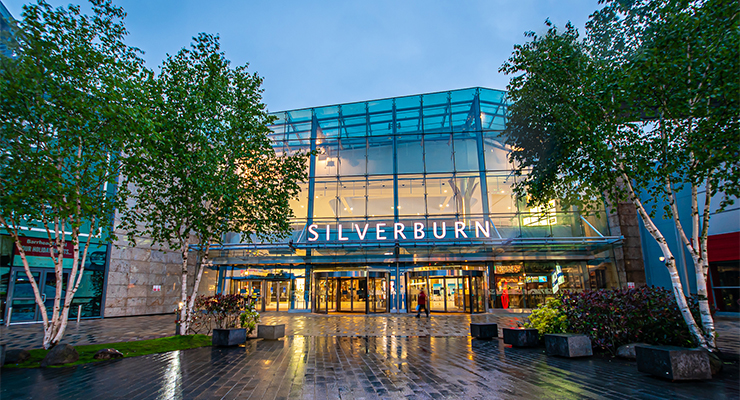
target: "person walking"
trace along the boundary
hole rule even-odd
[[[427,297],[424,291],[424,289],[421,289],[418,298],[417,315],[415,316],[419,319],[422,308],[423,308],[425,312],[427,317],[429,317],[430,311],[428,306]]]

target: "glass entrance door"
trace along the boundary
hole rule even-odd
[[[290,281],[265,281],[266,292],[264,298],[265,304],[264,309],[267,311],[288,311],[289,307],[289,285]]]
[[[368,291],[367,278],[352,278],[352,284],[354,289],[353,294],[353,299],[352,312],[367,312],[367,299]]]
[[[367,295],[368,291],[367,278],[361,277],[363,278],[328,278],[337,282],[339,289],[338,297],[339,296],[337,311],[344,312],[367,312]]]
[[[12,289],[10,305],[13,309],[11,317],[11,322],[28,322],[41,321],[43,318],[41,314],[40,309],[36,304],[31,282],[26,274],[25,270],[15,270],[12,276]],[[50,318],[53,311],[54,301],[56,293],[56,276],[54,270],[31,269],[32,276],[39,286],[42,299],[47,310],[47,317]],[[67,286],[67,282],[69,274],[65,271],[62,278],[63,282],[62,291],[62,302],[63,302]]]
[[[446,302],[447,312],[463,312],[465,309],[466,298],[464,290],[464,277],[452,277],[445,279],[446,295],[447,295]]]
[[[388,312],[388,304],[387,300],[388,290],[387,281],[386,277],[381,277],[379,278],[369,278],[369,308],[368,312],[383,313]]]
[[[429,278],[429,286],[430,288],[427,294],[429,301],[430,310],[437,312],[445,312],[445,284],[444,286],[445,278]]]
[[[328,277],[317,277],[315,280],[315,295],[316,313],[326,313],[336,311],[339,300],[337,297],[338,292],[337,283],[337,279],[333,279]]]

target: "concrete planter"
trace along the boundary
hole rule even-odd
[[[471,336],[478,339],[489,339],[498,338],[498,327],[496,323],[471,323],[470,326]]]
[[[670,346],[637,345],[635,349],[636,354],[638,371],[674,381],[693,380],[707,380],[712,378],[710,362],[708,354],[704,351],[700,349],[692,349]]]
[[[235,346],[246,342],[246,328],[235,328],[233,329],[213,329],[212,344],[214,346]]]
[[[503,339],[505,344],[509,344],[515,347],[535,347],[539,345],[539,341],[538,330],[533,328],[503,328]]]
[[[569,358],[593,356],[591,341],[588,336],[581,334],[566,333],[564,334],[545,334],[545,341],[546,353],[548,356],[552,355]]]
[[[276,325],[258,325],[258,335],[257,333],[258,338],[262,338],[268,340],[277,340],[285,336],[285,324],[278,324]]]

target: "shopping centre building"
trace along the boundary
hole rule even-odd
[[[374,313],[402,311],[414,308],[421,288],[429,294],[432,312],[480,313],[492,308],[532,308],[558,291],[620,287],[626,285],[624,267],[617,265],[614,249],[622,243],[621,235],[611,233],[605,213],[587,215],[572,207],[564,208],[555,200],[546,207],[532,208],[511,192],[517,178],[501,134],[506,121],[505,92],[482,88],[458,90],[279,112],[270,136],[279,155],[314,150],[319,154],[310,158],[309,178],[293,205],[292,235],[280,243],[253,243],[238,235],[229,235],[225,244],[210,253],[215,269],[208,271],[205,285],[220,293],[245,293],[258,297],[260,310]]]

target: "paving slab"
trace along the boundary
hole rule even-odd
[[[639,373],[634,362],[604,357],[576,360],[547,357],[542,349],[519,349],[506,346],[500,341],[477,341],[467,337],[328,337],[295,335],[276,341],[250,339],[245,346],[234,348],[202,348],[102,362],[94,365],[49,369],[4,369],[0,378],[0,397],[4,399],[68,398],[149,399],[516,399],[736,399],[740,396],[738,365],[732,365],[710,382],[674,383]]]

